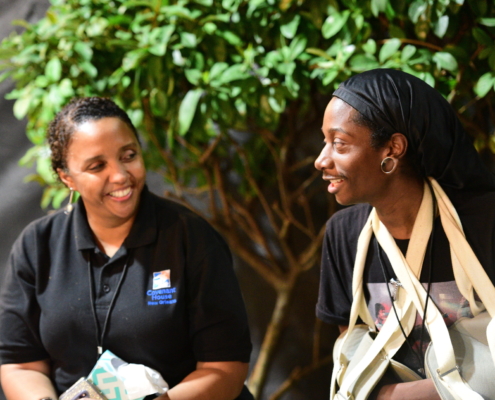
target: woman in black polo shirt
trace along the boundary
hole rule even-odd
[[[110,100],[101,98],[75,99],[61,111],[50,125],[48,136],[52,154],[52,166],[64,184],[81,195],[79,201],[58,212],[31,223],[14,244],[0,296],[0,329],[1,383],[8,400],[56,398],[82,376],[87,376],[102,351],[109,350],[126,362],[145,365],[159,371],[171,388],[159,399],[252,399],[244,384],[247,373],[251,344],[244,305],[232,267],[231,255],[223,239],[202,219],[182,206],[150,194],[145,184],[146,174],[136,131],[127,115]]]

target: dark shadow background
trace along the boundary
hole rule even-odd
[[[13,89],[13,83],[8,80],[0,84],[0,252],[0,280],[2,279],[12,244],[25,226],[31,221],[47,213],[40,208],[42,189],[37,183],[23,183],[24,178],[34,171],[18,166],[18,161],[31,146],[25,134],[25,121],[18,121],[13,115],[12,109],[14,101],[4,100],[5,95]],[[268,399],[296,366],[305,366],[311,363],[313,337],[319,273],[318,268],[314,268],[302,276],[296,289],[284,330],[264,388],[262,399]],[[250,321],[253,344],[252,364],[256,360],[275,301],[275,292],[252,269],[236,260],[237,273],[244,296]],[[43,16],[49,5],[49,0],[0,0],[0,41],[12,31],[20,28],[12,26],[12,21],[19,19],[35,22]],[[282,396],[281,400],[327,400],[329,395],[330,366],[328,365],[299,382],[286,394]],[[330,352],[336,333],[335,327],[323,326],[321,352],[323,356]],[[153,192],[160,194],[164,192],[164,185],[158,176],[149,173],[148,185]],[[6,399],[0,389],[0,400]]]

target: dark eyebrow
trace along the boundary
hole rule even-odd
[[[326,133],[330,134],[329,133],[339,132],[349,136],[351,137],[354,136],[350,133],[341,128],[331,128],[326,130],[322,127],[321,129],[324,134]]]
[[[120,151],[125,151],[125,150],[138,147],[138,144],[134,142],[131,142],[123,146],[121,146]],[[83,161],[87,164],[89,164],[97,160],[102,159],[103,159],[103,156],[101,155],[97,155],[95,156],[90,158]]]

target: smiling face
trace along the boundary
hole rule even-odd
[[[369,203],[373,205],[386,194],[387,177],[380,169],[381,161],[390,154],[388,146],[378,149],[371,147],[371,133],[369,129],[354,122],[354,117],[357,112],[351,106],[335,96],[327,106],[324,117],[322,129],[324,136],[325,145],[315,163],[315,167],[323,173],[323,178],[329,182],[328,191],[336,196],[336,200],[343,205],[362,203]]]
[[[119,118],[111,117],[106,117],[101,119],[84,122],[77,126],[71,137],[66,158],[67,170],[57,170],[62,181],[69,187],[79,192],[84,203],[90,223],[97,223],[103,226],[116,226],[133,220],[137,211],[140,195],[145,182],[146,174],[140,146],[135,135],[129,126]]]

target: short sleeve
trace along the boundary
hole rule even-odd
[[[188,274],[188,310],[190,322],[193,349],[196,359],[200,361],[234,361],[249,362],[251,350],[251,343],[246,311],[240,289],[234,272],[232,259],[229,249],[221,237],[210,227],[203,238],[209,242],[206,254],[193,265]]]
[[[36,296],[36,281],[35,272],[27,255],[27,249],[34,249],[36,245],[34,236],[24,233],[15,243],[9,258],[7,269],[0,292],[0,355],[2,364],[31,362],[45,359],[49,357],[42,344],[39,331],[40,309]]]
[[[352,300],[352,277],[357,247],[357,240],[371,209],[368,204],[349,207],[334,214],[327,223],[322,249],[322,255],[320,275],[320,282],[318,300],[316,308],[316,314],[318,318],[327,323],[341,325],[348,325]]]

